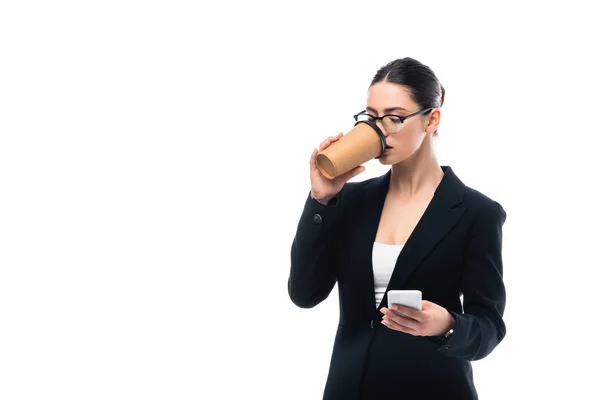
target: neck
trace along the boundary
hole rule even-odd
[[[416,195],[425,194],[430,195],[438,186],[444,175],[433,150],[432,139],[431,135],[427,135],[419,149],[409,158],[392,166],[390,185],[389,192],[404,197],[413,197]]]

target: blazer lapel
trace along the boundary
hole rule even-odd
[[[373,267],[372,262],[372,250],[391,177],[391,169],[385,174],[373,181],[372,190],[367,190],[371,197],[368,203],[374,205],[367,221],[366,234],[369,262],[364,264],[370,267],[369,273],[370,279],[369,295],[372,300],[369,303],[374,312],[379,316],[379,309],[387,305],[387,292],[391,289],[401,289],[409,279],[411,275],[423,260],[460,220],[466,208],[461,206],[465,186],[455,174],[449,166],[442,166],[444,176],[435,191],[432,199],[404,246],[398,258],[385,293],[379,306],[375,309]]]

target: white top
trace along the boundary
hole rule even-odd
[[[375,242],[374,243],[372,254],[373,273],[374,277],[376,306],[378,308],[386,290],[399,255],[404,245],[394,245]]]

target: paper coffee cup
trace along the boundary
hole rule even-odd
[[[371,121],[359,121],[355,127],[317,155],[317,166],[323,175],[329,179],[333,179],[372,159],[381,157],[386,147],[384,135],[376,124]]]

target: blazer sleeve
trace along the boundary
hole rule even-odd
[[[340,192],[325,205],[320,203],[311,197],[309,193],[304,206],[291,247],[291,266],[288,281],[288,293],[293,303],[302,308],[312,308],[328,297],[336,282],[336,274],[331,259],[332,248],[336,222],[340,215],[343,204],[344,194],[348,185],[347,183]]]
[[[506,300],[505,287],[503,281],[502,242],[502,227],[506,219],[506,212],[500,204],[494,201],[491,205],[483,208],[477,215],[471,230],[465,250],[463,281],[462,285],[464,313],[460,314],[449,310],[456,321],[453,335],[437,349],[447,355],[472,361],[481,359],[489,355],[492,351],[505,337],[506,329],[503,317]]]

